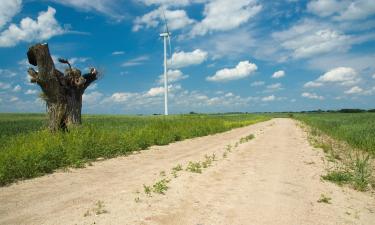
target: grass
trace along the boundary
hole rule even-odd
[[[299,120],[316,129],[315,132],[319,130],[332,137],[338,140],[347,142],[351,147],[365,151],[375,156],[375,113],[310,113],[308,114],[294,114],[294,118]]]
[[[21,179],[31,178],[52,172],[59,168],[76,167],[83,167],[88,163],[99,158],[110,158],[130,154],[135,151],[146,149],[153,145],[165,145],[173,142],[195,137],[217,133],[267,120],[270,118],[262,115],[250,114],[206,115],[182,115],[165,117],[161,116],[115,116],[99,115],[95,116],[87,115],[83,116],[83,126],[70,129],[69,132],[63,132],[51,134],[46,128],[45,116],[41,114],[0,114],[0,186],[6,185]]]
[[[247,142],[255,138],[254,134],[251,134],[247,136],[240,139],[239,143],[242,144]]]
[[[360,128],[363,130],[371,129],[363,122],[363,118],[367,118],[370,125],[372,122],[372,113],[354,114],[344,114],[344,116],[340,114],[332,114],[337,116],[342,120],[339,122],[330,114],[322,113],[320,114],[308,114],[304,115],[300,114],[296,114],[295,118],[299,118],[303,117],[302,121],[305,121],[310,127],[309,131],[310,135],[309,139],[314,147],[323,149],[329,163],[334,165],[333,169],[329,169],[327,174],[321,177],[324,179],[335,183],[339,185],[349,184],[355,189],[361,191],[367,191],[373,183],[373,175],[375,175],[371,160],[374,155],[374,151],[372,147],[368,148],[363,148],[364,145],[372,146],[372,144],[368,142],[352,142],[356,139],[362,139],[366,140],[368,135],[363,132],[356,133]],[[354,136],[350,139],[345,139],[345,135],[350,133]],[[361,123],[357,123],[356,121],[361,121]],[[332,126],[328,129],[330,123]]]
[[[165,194],[165,193],[168,189],[168,188],[167,184],[171,181],[168,179],[162,179],[158,181],[153,185],[153,192],[160,194]]]

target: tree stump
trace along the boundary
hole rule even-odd
[[[31,78],[31,83],[36,83],[42,88],[42,98],[46,101],[47,111],[49,119],[49,128],[51,131],[66,130],[69,126],[74,125],[81,124],[82,94],[83,96],[85,90],[98,78],[98,73],[95,68],[91,68],[89,73],[82,75],[80,70],[71,67],[68,61],[69,60],[59,59],[59,62],[67,64],[68,68],[63,73],[56,69],[54,63],[50,54],[48,44],[37,44],[31,47],[30,47],[27,53],[28,60],[31,65],[37,66],[38,70],[36,72],[33,68],[29,68],[28,73]]]

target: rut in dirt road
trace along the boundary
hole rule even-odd
[[[95,163],[94,166],[63,173],[61,172],[12,185],[8,187],[0,188],[0,224],[175,224],[334,224],[372,224],[375,219],[375,199],[372,194],[359,192],[321,181],[320,176],[325,174],[321,151],[314,149],[308,144],[305,133],[290,119],[274,119],[269,121],[219,134],[183,141],[165,146],[157,146],[137,154]],[[205,156],[215,154],[216,161],[212,162],[212,166],[203,169],[202,173],[193,173],[186,171],[179,171],[176,178],[170,174],[172,168],[179,164],[185,169],[190,161],[195,162],[204,160]],[[143,185],[151,185],[162,179],[170,179],[165,195],[153,193],[151,198],[144,193]],[[238,145],[240,138],[254,133],[255,138]],[[322,194],[331,198],[330,204],[317,203]],[[159,174],[164,171],[166,177]],[[228,145],[232,146],[228,152]]]

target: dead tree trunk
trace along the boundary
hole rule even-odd
[[[38,72],[31,68],[28,71],[32,83],[36,83],[41,87],[43,94],[43,98],[46,102],[49,121],[49,126],[50,130],[54,131],[63,129],[64,130],[73,125],[81,124],[82,95],[88,86],[97,79],[98,75],[96,68],[91,68],[88,74],[81,75],[81,71],[75,68],[72,68],[67,60],[59,59],[60,62],[68,64],[69,67],[66,69],[64,74],[56,69],[48,48],[48,44],[36,44],[29,49],[27,53],[29,63],[38,67]]]

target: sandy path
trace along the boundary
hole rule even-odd
[[[308,144],[305,133],[291,119],[275,119],[269,121],[219,134],[175,143],[165,146],[152,148],[139,154],[94,163],[91,167],[58,173],[26,181],[7,187],[0,188],[0,224],[59,224],[63,225],[74,224],[186,224],[190,225],[235,224],[375,224],[375,197],[369,193],[362,193],[346,188],[339,187],[331,183],[321,181],[320,175],[325,174],[321,151],[315,150]],[[180,163],[185,167],[189,161],[203,160],[205,154],[211,154],[215,152],[218,160],[201,174],[182,171],[176,179],[170,175],[171,168]],[[154,194],[148,198],[143,191],[143,184],[150,185],[161,178],[160,171],[165,171],[170,178],[169,189],[165,195]],[[255,134],[256,138],[233,149],[224,160],[222,156],[226,145],[233,144],[248,134]],[[102,201],[107,212],[95,216],[96,201]],[[322,194],[332,198],[331,204],[317,203]]]

